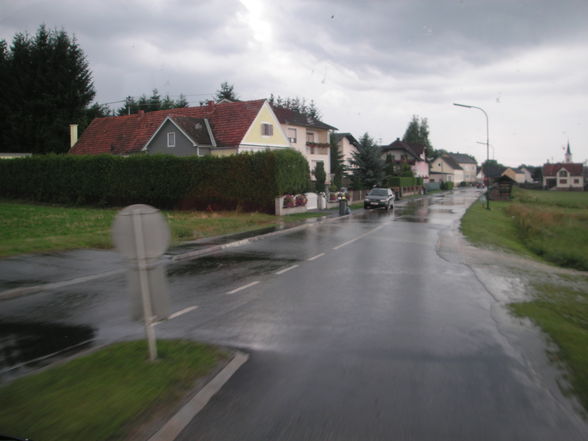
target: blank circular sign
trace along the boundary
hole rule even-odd
[[[170,243],[170,230],[164,217],[159,210],[148,205],[140,204],[135,204],[125,208],[118,213],[113,223],[112,232],[112,239],[118,251],[125,257],[131,259],[136,259],[140,257],[148,259],[160,257],[167,249]],[[138,250],[137,241],[142,241],[145,255],[141,257],[137,255]],[[135,229],[138,225],[141,236],[138,236]]]

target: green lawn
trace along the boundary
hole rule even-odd
[[[553,360],[565,362],[570,373],[569,380],[573,389],[586,409],[588,410],[588,349],[588,297],[588,292],[577,288],[558,284],[541,284],[535,283],[536,300],[530,302],[520,303],[510,305],[513,312],[520,317],[528,317],[543,329],[557,345],[560,350],[555,354],[551,354]],[[584,283],[588,282],[588,278],[585,278]]]
[[[472,244],[499,248],[566,267],[588,271],[588,192],[565,192],[521,190],[514,188],[514,200],[507,202],[491,201],[490,210],[483,209],[480,203],[474,204],[462,219],[461,230]]]
[[[147,346],[145,341],[119,343],[45,371],[19,379],[0,388],[0,424],[3,434],[46,441],[80,440],[87,441],[105,441],[111,439],[123,439],[133,424],[153,406],[163,407],[172,405],[190,389],[198,378],[207,375],[226,355],[212,347],[188,341],[171,341],[159,340],[158,345],[159,360],[148,362]]]
[[[85,248],[112,248],[110,231],[113,220],[118,210],[114,209],[81,208],[23,203],[8,201],[0,201],[0,257],[22,254]],[[253,230],[276,225],[281,223],[296,222],[309,217],[321,216],[321,213],[305,213],[298,215],[280,217],[258,213],[224,212],[164,211],[172,232],[172,239],[174,243],[208,237]]]

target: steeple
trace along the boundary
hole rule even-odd
[[[572,156],[570,148],[569,140],[568,139],[567,149],[565,154],[564,161],[566,163],[571,163],[572,161]]]

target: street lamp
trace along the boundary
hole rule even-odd
[[[486,138],[487,156],[487,164],[488,166],[489,158],[489,145],[490,147],[489,138],[489,123],[488,116],[485,110],[480,107],[475,106],[456,103],[453,103],[453,105],[466,108],[470,108],[477,109],[483,112],[486,119],[487,139]],[[487,207],[485,208],[489,209],[489,198],[490,194],[489,193],[489,178],[485,177],[487,181],[487,192],[486,196],[487,202]]]

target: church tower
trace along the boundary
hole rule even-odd
[[[568,140],[567,149],[564,158],[564,162],[567,163],[572,163],[572,155],[570,149],[569,141]]]

